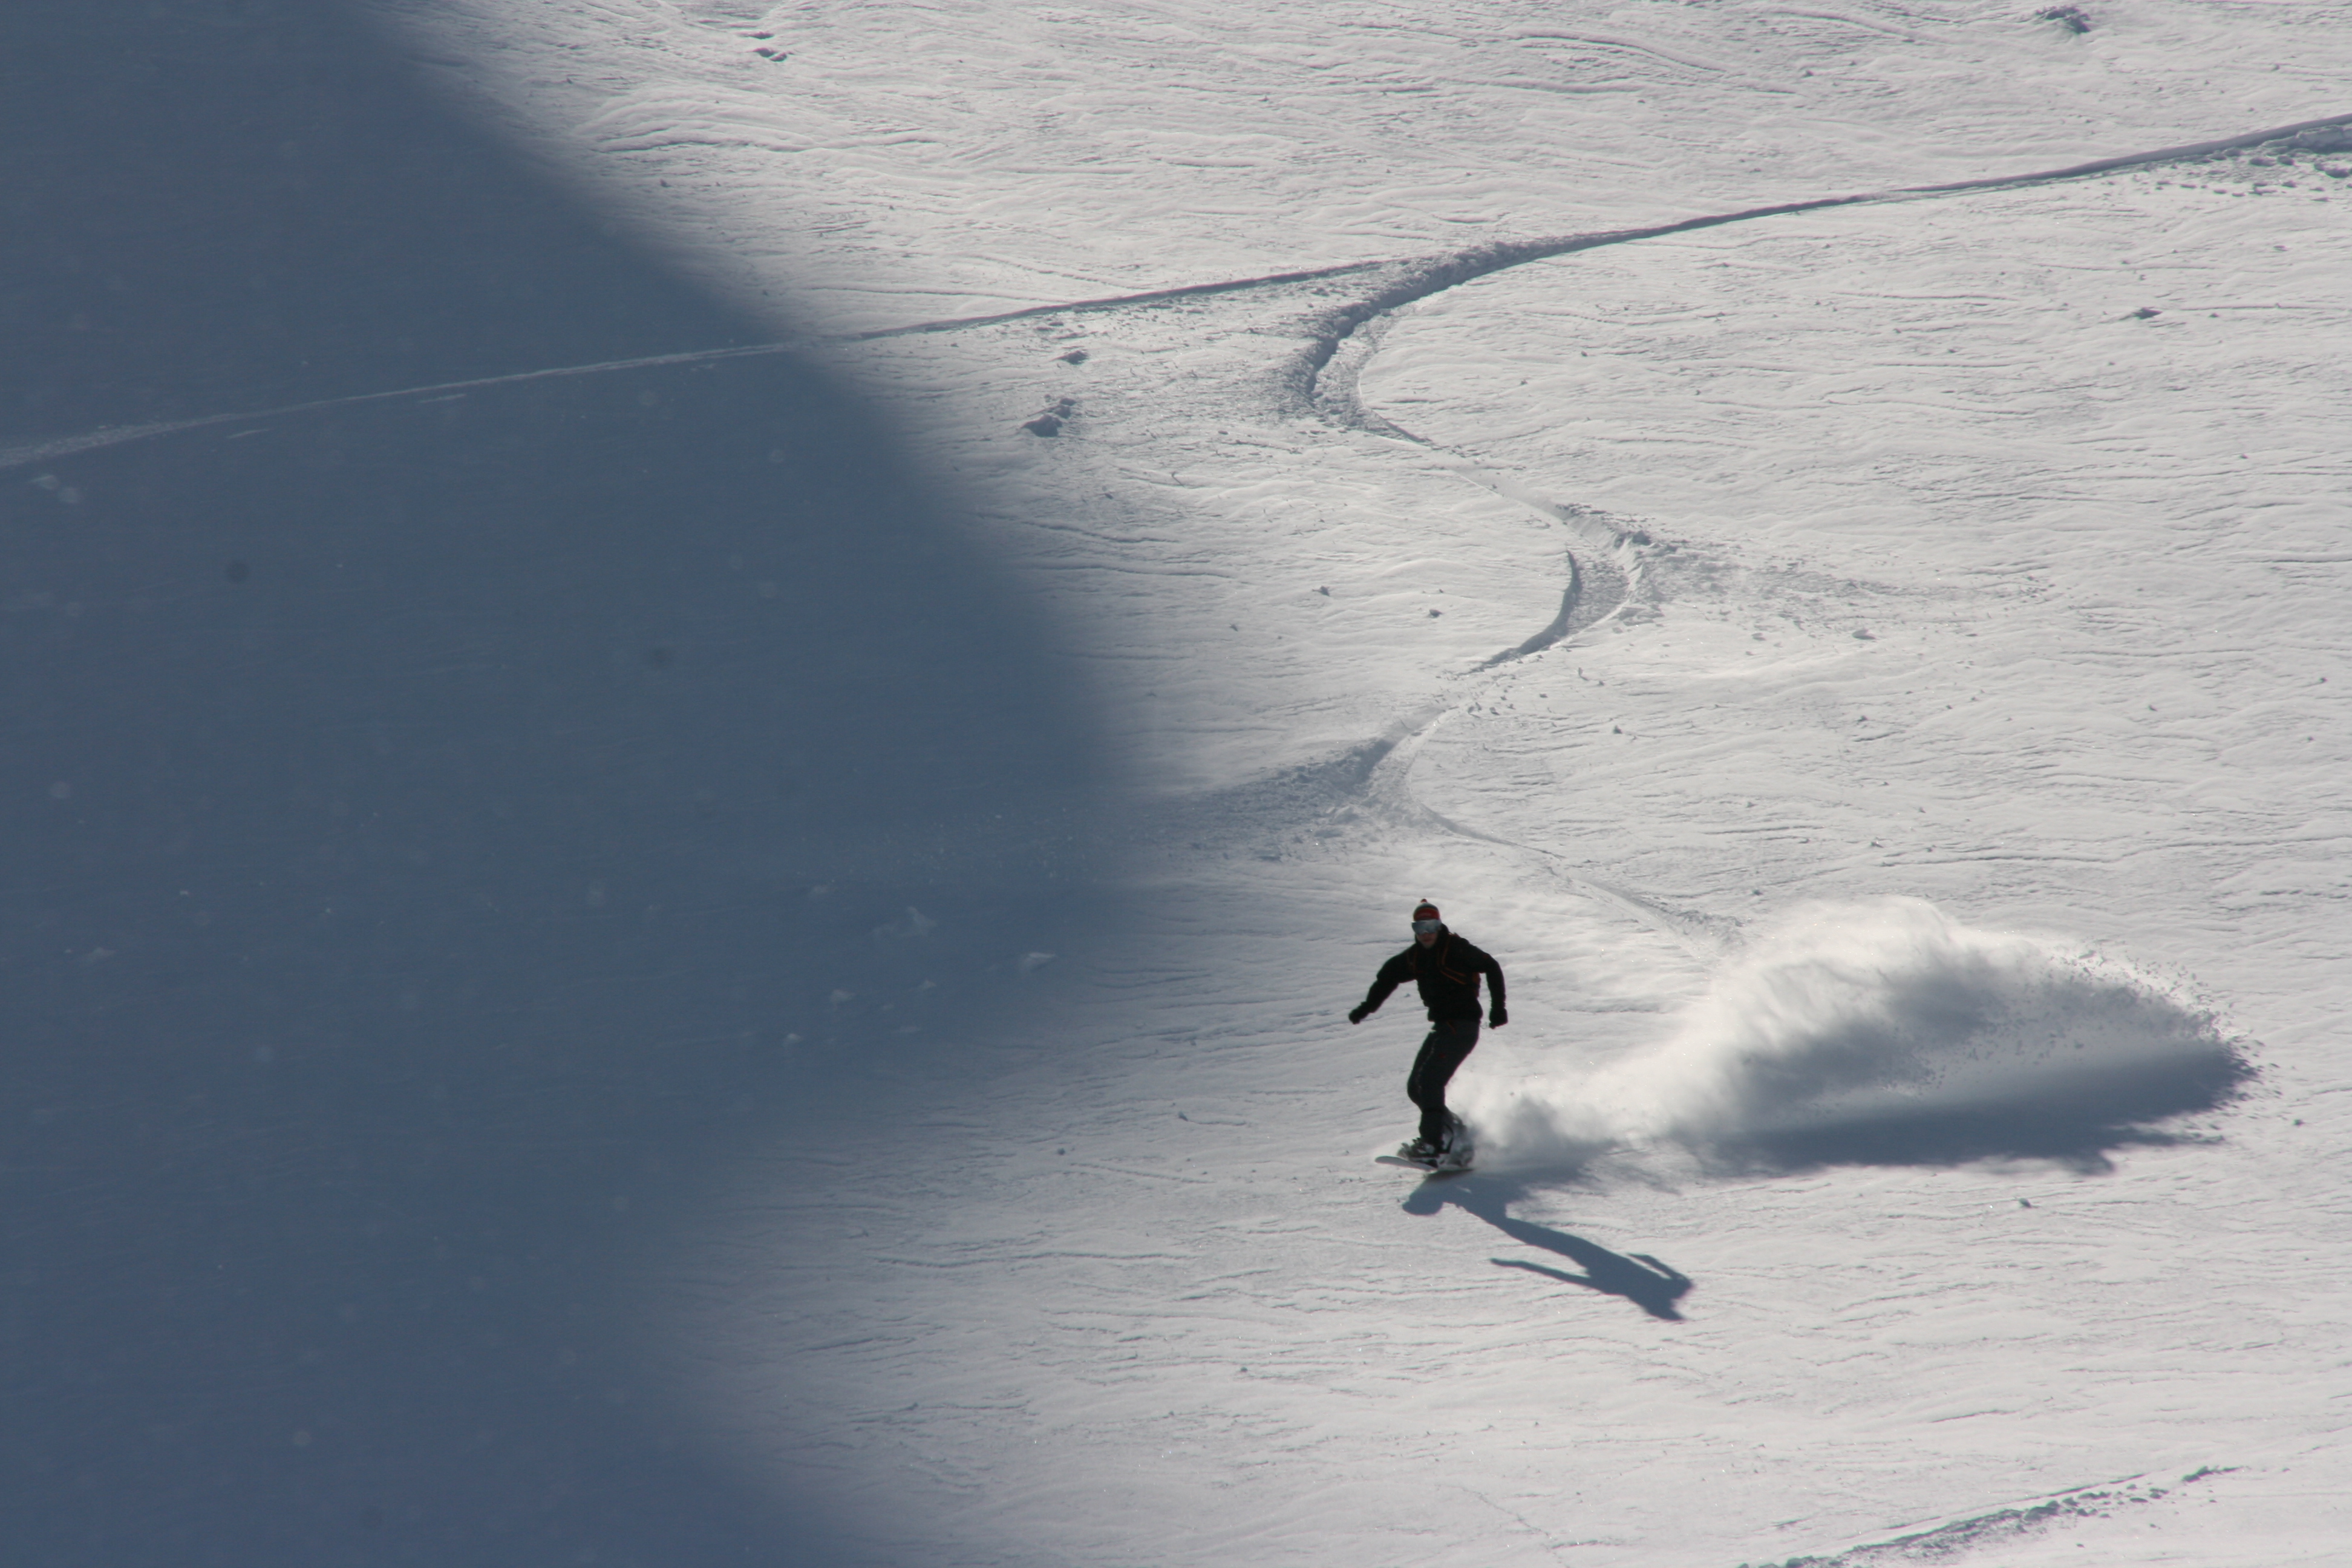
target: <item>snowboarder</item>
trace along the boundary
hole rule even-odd
[[[1480,1026],[1480,975],[1491,978],[1491,1005],[1485,1010],[1487,1026],[1499,1028],[1507,1024],[1505,977],[1496,959],[1446,927],[1436,906],[1423,900],[1412,912],[1413,944],[1383,963],[1362,1003],[1348,1014],[1349,1024],[1360,1024],[1408,979],[1416,982],[1432,1026],[1420,1048],[1407,1082],[1407,1095],[1421,1113],[1418,1137],[1398,1150],[1403,1159],[1436,1164],[1451,1158],[1466,1163],[1468,1145],[1467,1130],[1445,1108],[1445,1085],[1476,1045]]]

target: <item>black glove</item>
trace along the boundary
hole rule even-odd
[[[1349,1022],[1352,1025],[1360,1024],[1369,1012],[1368,1008],[1360,1005],[1349,1011],[1347,1016]]]
[[[1501,1027],[1507,1024],[1508,1018],[1507,1009],[1499,1003],[1489,1008],[1488,1024],[1490,1027]]]

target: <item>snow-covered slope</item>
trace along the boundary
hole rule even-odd
[[[1133,787],[1113,806],[1115,871],[1057,925],[959,933],[920,910],[873,934],[895,986],[1014,997],[920,1048],[866,995],[793,1024],[813,1080],[856,1110],[814,1150],[803,1122],[744,1149],[699,1230],[630,1264],[673,1389],[732,1464],[892,1561],[1723,1564],[1779,1560],[2319,1563],[2348,1535],[2347,822],[2352,179],[2328,135],[2074,179],[1749,219],[1485,270],[1420,264],[1501,242],[1640,228],[1804,199],[2010,175],[2345,115],[2352,24],[2335,5],[1864,5],[997,7],[415,2],[388,36],[727,295],[838,340],[934,320],[1371,263],[1350,272],[846,342],[827,350],[904,412],[1098,698]],[[1424,896],[1506,963],[1514,1012],[1457,1081],[1486,1148],[1480,1173],[1423,1186],[1364,1157],[1402,1133],[1410,1007],[1350,1030],[1341,1016]]]
[[[2216,5],[2180,0],[2100,8],[2088,32],[1985,0],[1841,4],[1558,4],[1502,0],[1444,6],[1296,4],[1247,13],[1194,0],[1127,0],[1076,5],[761,4],[755,0],[382,0],[426,68],[592,183],[616,210],[748,300],[785,300],[841,328],[1251,274],[1276,263],[1364,259],[1797,196],[2013,172],[2063,153],[2132,150],[2336,111],[2341,21],[2327,4]]]

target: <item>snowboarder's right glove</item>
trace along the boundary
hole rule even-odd
[[[1502,1005],[1496,1004],[1490,1008],[1488,1022],[1489,1027],[1501,1027],[1507,1024],[1507,1012]]]
[[[1368,1014],[1369,1009],[1360,1005],[1351,1010],[1347,1016],[1349,1022],[1352,1025],[1360,1024]]]

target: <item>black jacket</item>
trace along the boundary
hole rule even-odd
[[[1496,959],[1450,930],[1444,931],[1433,945],[1425,950],[1417,942],[1382,964],[1362,1005],[1362,1013],[1376,1011],[1391,994],[1408,980],[1416,981],[1430,1020],[1480,1018],[1479,981],[1482,973],[1491,979],[1493,1005],[1497,1010],[1504,1007],[1506,992],[1504,973]]]

